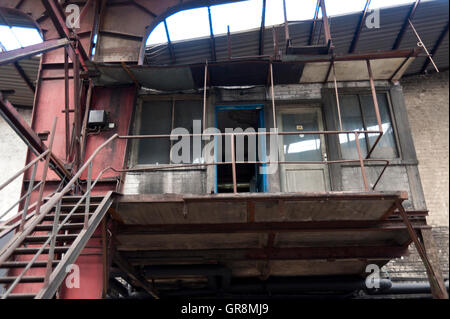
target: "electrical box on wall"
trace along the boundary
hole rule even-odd
[[[103,110],[92,110],[89,112],[88,127],[91,128],[102,128],[106,126],[107,124],[107,115],[105,111]]]

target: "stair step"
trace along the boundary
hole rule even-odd
[[[61,207],[61,212],[68,211],[72,210],[75,206],[75,204],[62,204]],[[89,206],[90,206],[92,211],[96,209],[99,205],[100,203],[91,202]],[[85,203],[83,203],[79,205],[78,206],[77,210],[81,210],[82,209],[84,213],[85,205],[86,207]]]
[[[28,265],[28,261],[7,261],[0,265],[0,269],[7,268],[24,268]],[[47,261],[37,261],[33,263],[31,267],[34,268],[43,268],[47,267]],[[59,260],[55,260],[54,262],[53,260],[53,266],[56,266],[59,262]]]
[[[69,219],[70,220],[78,220],[83,219],[84,221],[85,215],[84,213],[83,213],[73,213]],[[46,221],[53,221],[55,216],[53,213],[45,216],[44,219]],[[60,220],[64,220],[68,215],[69,214],[60,214],[59,218]],[[93,215],[90,212],[89,217]]]
[[[36,294],[9,294],[6,299],[34,299],[36,296]],[[0,297],[1,299],[3,295],[0,295]]]
[[[49,235],[40,235],[38,236],[27,236],[23,242],[26,243],[43,243],[51,236]],[[71,241],[76,239],[78,235],[79,234],[64,234],[60,235],[57,235],[56,238],[57,241]]]
[[[72,229],[80,229],[84,227],[84,223],[73,223],[71,224],[67,224],[63,225],[61,229],[65,230]],[[53,227],[53,224],[40,224],[35,227],[35,231],[52,231]]]
[[[45,277],[33,276],[23,276],[25,277],[21,278],[20,283],[39,283],[44,282]],[[7,284],[11,283],[15,281],[17,277],[0,277],[0,284]]]
[[[26,248],[17,248],[14,250],[14,254],[17,255],[34,255],[38,252],[40,248],[38,247],[28,247]],[[69,246],[55,246],[54,252],[57,253],[65,253],[71,247]],[[49,248],[45,248],[42,253],[44,254],[48,254],[49,250]]]

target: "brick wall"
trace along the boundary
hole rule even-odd
[[[430,212],[428,223],[434,226],[449,226],[449,220],[449,134],[449,71],[438,74],[408,77],[401,81],[404,91],[405,101],[419,163],[419,170],[427,206]]]
[[[403,89],[408,116],[411,127],[414,142],[419,162],[419,170],[427,206],[429,212],[428,223],[433,226],[433,235],[439,256],[439,261],[444,277],[448,278],[449,272],[449,136],[449,71],[436,74],[405,77],[401,82]],[[412,244],[409,257],[393,261],[388,264],[386,269],[392,277],[426,278],[425,269]]]

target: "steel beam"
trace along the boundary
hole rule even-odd
[[[396,50],[399,48],[405,33],[407,29],[409,24],[409,20],[412,19],[418,6],[420,2],[420,0],[416,0],[414,4],[412,5],[408,14],[404,21],[404,22],[399,32],[392,48],[392,50]]]
[[[432,49],[430,53],[431,57],[434,57],[437,51],[442,43],[444,39],[447,35],[449,30],[449,23],[448,21],[445,27],[442,31],[438,39]],[[428,57],[425,62],[421,70],[421,73],[425,73],[431,61]]]
[[[14,50],[7,51],[0,54],[0,65],[3,65],[11,63],[37,55],[43,53],[60,48],[66,46],[70,44],[70,40],[62,38],[64,39],[51,40],[45,41],[41,43]]]
[[[77,38],[75,31],[69,30],[66,24],[66,19],[63,11],[60,5],[54,0],[41,0],[54,25],[56,30],[61,38],[72,39],[73,37]],[[80,59],[80,63],[85,71],[87,69],[86,62],[89,58],[81,45],[77,46],[70,44],[70,48],[69,53],[73,62],[76,57],[74,56],[78,55]]]
[[[356,30],[350,47],[348,53],[352,53],[355,51],[357,44],[358,41],[367,15],[368,9],[370,5],[371,0],[367,0],[364,8],[359,21],[358,26]]]
[[[31,149],[37,157],[48,149],[36,133],[22,117],[16,110],[12,104],[8,101],[4,99],[0,92],[0,114],[5,120],[14,130],[19,136]],[[51,161],[52,165],[55,169],[56,173],[62,178],[67,177],[70,179],[71,174],[66,170],[63,163],[53,154],[51,154]]]
[[[210,37],[211,51],[211,55],[212,61],[216,61],[216,47],[215,38],[213,30],[212,18],[211,13],[210,7],[208,5],[208,14],[210,33]]]
[[[168,47],[170,55],[171,61],[174,65],[176,62],[175,54],[174,52],[172,43],[170,37],[170,35],[166,20],[164,19],[163,21],[165,29],[167,39],[168,43]]]
[[[264,55],[264,40],[265,26],[266,8],[266,0],[263,0],[262,8],[261,25],[259,35],[259,56]]]

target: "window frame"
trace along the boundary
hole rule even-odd
[[[400,161],[403,159],[402,150],[398,133],[397,124],[390,91],[388,88],[380,89],[382,88],[376,88],[376,94],[385,94],[387,102],[389,114],[393,131],[393,135],[397,152],[397,156],[390,158],[379,158],[381,159],[385,159],[393,161]],[[363,95],[368,95],[372,96],[372,91],[368,88],[339,88],[338,96],[347,95],[357,95],[363,126],[367,131],[367,126],[365,121],[365,117],[362,106],[361,97]],[[366,147],[367,154],[370,150],[368,133],[365,133]],[[338,155],[340,159],[344,159],[342,152],[340,143],[338,141],[338,150],[339,154]],[[339,127],[339,120],[338,116],[334,116],[334,123],[335,127]],[[334,92],[332,97],[336,98]],[[369,158],[373,158],[372,156]]]
[[[135,106],[135,114],[133,118],[132,135],[140,135],[142,109],[144,102],[155,101],[172,102],[172,117],[170,125],[172,132],[175,122],[174,114],[175,106],[177,101],[202,101],[202,97],[194,94],[177,94],[173,95],[143,95],[138,97]],[[139,143],[140,139],[131,139],[129,155],[130,154],[127,167],[131,169],[136,169],[157,168],[162,166],[177,165],[172,163],[158,164],[141,164],[138,162],[139,156]],[[196,167],[186,167],[180,168],[174,167],[162,170],[164,171],[179,170],[205,170],[206,167],[202,166]],[[168,151],[170,155],[170,147]]]

